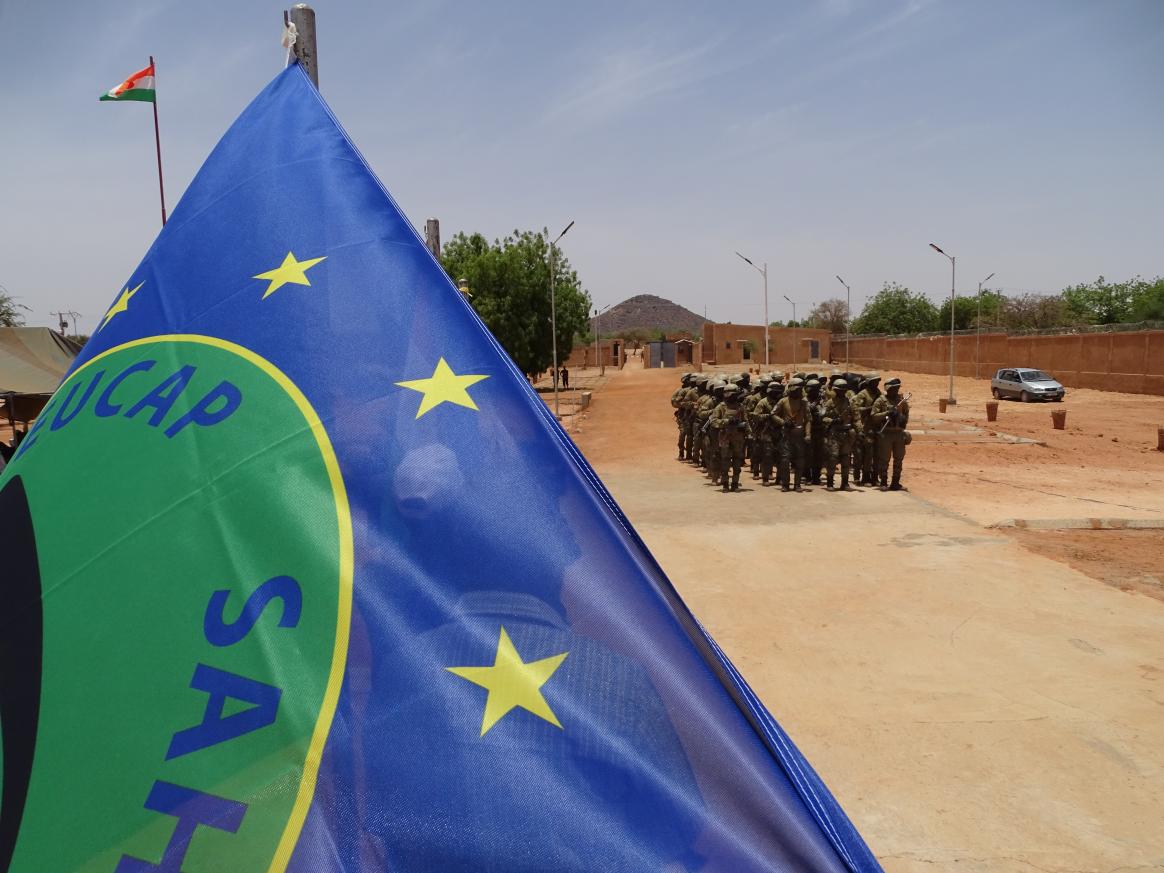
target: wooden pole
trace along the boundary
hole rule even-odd
[[[153,104],[153,116],[155,131],[155,140],[158,170],[159,192],[160,197],[162,226],[166,225],[167,217],[165,202],[161,154],[160,147],[160,137],[157,104],[157,93],[156,70],[154,58],[150,55],[150,67],[154,70],[155,82],[155,88]]]
[[[297,60],[318,90],[319,80],[316,32],[316,16],[314,11],[307,3],[298,3],[289,10],[289,18],[296,30],[296,37],[293,49]]]

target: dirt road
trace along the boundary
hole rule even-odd
[[[741,494],[721,494],[693,469],[674,460],[675,433],[668,401],[677,371],[629,369],[612,375],[574,425],[574,437],[689,604],[816,766],[889,871],[987,871],[1164,869],[1164,602],[1116,589],[1022,547],[1016,539],[982,525],[1001,518],[1084,512],[1085,496],[1113,497],[1145,516],[1164,511],[1164,494],[1139,491],[1127,500],[1115,470],[1100,483],[1057,481],[1053,497],[1024,489],[1045,481],[1016,469],[990,476],[1024,488],[993,486],[968,472],[998,468],[999,458],[1041,458],[1047,451],[1068,459],[1118,451],[1142,481],[1159,481],[1161,464],[1145,455],[1136,464],[1134,424],[1110,425],[1073,395],[1068,420],[1081,428],[1049,439],[1047,448],[998,442],[914,442],[905,476],[915,493],[786,493],[748,486]],[[1041,417],[1050,431],[1049,408],[1007,404],[998,426],[1010,434],[1043,438]],[[931,430],[971,425],[985,415],[968,400]],[[917,421],[930,419],[927,377],[911,378]],[[925,498],[950,491],[958,483],[958,497],[941,506]],[[1105,439],[1088,436],[1092,427],[1104,427]]]

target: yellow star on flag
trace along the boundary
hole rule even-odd
[[[523,662],[502,625],[493,667],[446,667],[448,671],[488,690],[480,736],[484,736],[496,723],[515,707],[520,707],[558,727],[562,726],[539,690],[568,656],[568,652],[531,662]]]
[[[395,382],[396,385],[424,394],[415,418],[418,419],[441,403],[449,402],[475,410],[479,410],[467,390],[472,385],[489,377],[485,375],[458,375],[449,366],[442,356],[438,362],[431,377],[423,379]]]
[[[144,282],[130,290],[127,286],[121,293],[117,301],[110,307],[97,331],[103,329],[117,314],[128,311],[128,305],[130,300],[144,284]]]
[[[251,278],[269,281],[269,285],[263,295],[264,300],[284,285],[290,283],[307,286],[311,284],[305,275],[308,269],[326,259],[326,257],[313,258],[298,262],[292,252],[288,252],[281,266],[257,275]]]

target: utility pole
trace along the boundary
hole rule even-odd
[[[439,261],[440,257],[441,244],[440,239],[440,227],[439,220],[435,218],[430,218],[426,220],[425,229],[425,238],[426,246],[432,254],[434,258]]]
[[[769,351],[770,342],[769,337],[768,291],[768,277],[767,264],[765,261],[762,269],[748,258],[736,251],[736,255],[763,275],[764,301],[764,325],[765,353],[764,358],[765,368],[770,368]]]
[[[294,55],[318,90],[319,84],[316,27],[316,16],[314,11],[307,3],[300,3],[293,6],[284,16],[285,23],[293,29],[292,42],[290,48]]]
[[[556,335],[556,311],[555,288],[555,252],[557,244],[576,223],[572,220],[565,228],[550,244],[549,262],[550,270],[552,349],[553,361],[553,375],[555,418],[559,417],[558,362]]]
[[[976,360],[975,371],[975,379],[980,378],[980,348],[981,332],[982,312],[981,308],[982,298],[982,288],[983,284],[991,279],[996,274],[992,273],[978,283],[977,314]]]
[[[792,336],[793,342],[793,369],[795,373],[797,361],[797,336],[796,332],[797,328],[796,307],[797,304],[786,295],[783,295],[784,299],[792,305],[793,311],[793,332]]]
[[[835,275],[839,282],[846,288],[846,333],[845,337],[846,349],[845,368],[848,373],[850,365],[849,359],[850,343],[851,305],[851,288],[839,275]]]
[[[950,350],[950,369],[949,388],[947,401],[949,405],[957,405],[954,388],[955,368],[955,344],[954,346],[956,287],[956,257],[946,253],[935,244],[929,243],[930,247],[950,260],[952,269],[951,288]]]

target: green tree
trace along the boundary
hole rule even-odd
[[[956,299],[954,314],[955,330],[965,330],[977,326],[978,305],[977,296],[961,296]],[[948,297],[942,304],[938,312],[936,330],[948,330],[950,323],[950,301]],[[983,325],[989,323],[984,292],[983,309]]]
[[[1071,286],[1061,291],[1061,296],[1066,303],[1069,314],[1077,320],[1094,324],[1108,324],[1128,321],[1132,314],[1132,282],[1108,283],[1101,275],[1094,283]]]
[[[885,282],[883,287],[852,324],[852,332],[858,334],[884,333],[889,334],[916,333],[941,329],[938,319],[939,312],[932,302],[922,294],[913,292],[909,289],[895,282]]]
[[[648,329],[640,327],[628,328],[618,332],[617,336],[625,341],[627,345],[637,349],[641,347],[643,343],[650,341],[651,333]]]
[[[22,311],[30,311],[28,307],[16,302],[3,286],[0,286],[0,327],[18,327],[26,324]]]
[[[1079,318],[1072,315],[1063,297],[1058,295],[1044,295],[1029,293],[1003,299],[997,323],[1010,330],[1044,329],[1073,326],[1083,323]]]
[[[849,315],[848,307],[845,301],[838,298],[832,298],[817,304],[810,312],[806,324],[816,328],[829,330],[833,333],[844,333]]]
[[[486,325],[522,371],[533,376],[552,366],[550,251],[548,232],[514,231],[511,235],[490,244],[483,235],[458,233],[444,247],[440,263],[456,285],[462,278],[467,281],[472,304]],[[570,354],[575,336],[587,332],[591,300],[559,246],[554,249],[554,291],[559,362]]]
[[[1138,277],[1132,283],[1132,317],[1135,321],[1158,320],[1164,320],[1164,278],[1158,277],[1150,281],[1146,281]]]

